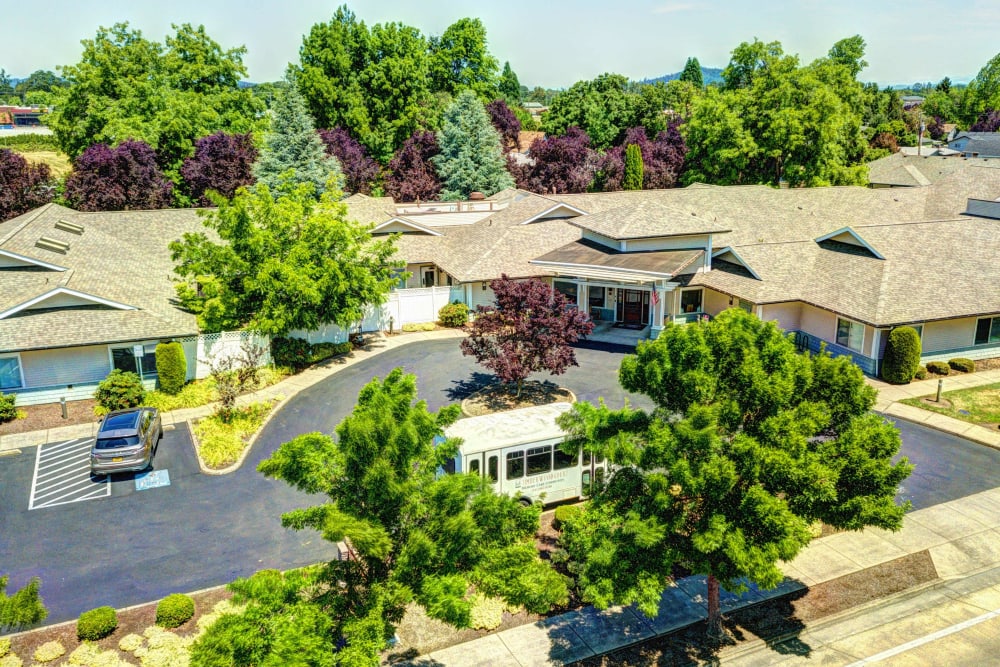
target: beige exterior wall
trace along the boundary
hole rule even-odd
[[[927,354],[942,350],[953,349],[974,346],[975,332],[978,318],[963,318],[959,319],[925,323],[923,327],[922,338],[922,353]]]
[[[704,287],[703,294],[703,311],[713,316],[717,315],[723,311],[731,307],[729,303],[730,297],[727,295]],[[734,299],[734,306],[737,301]]]
[[[481,283],[471,283],[471,302],[468,304],[471,310],[475,310],[478,305],[493,305],[495,297],[493,291],[488,287],[484,290]]]
[[[424,287],[423,280],[423,273],[424,269],[435,269],[435,284],[431,286],[443,286],[447,285],[447,274],[439,269],[436,269],[433,263],[422,263],[420,264],[407,264],[406,270],[410,275],[406,283],[406,288],[419,288]]]
[[[865,326],[862,353],[867,356],[874,357],[872,353],[874,338],[874,336],[876,329],[869,326]]]
[[[657,250],[696,249],[709,249],[709,235],[693,235],[689,236],[664,238],[640,239],[628,240],[624,242],[626,252]]]
[[[22,370],[26,388],[88,383],[103,380],[112,369],[107,345],[100,345],[50,350],[20,352]]]
[[[801,314],[803,306],[800,302],[788,302],[790,303],[769,304],[761,306],[763,310],[762,317],[763,321],[776,321],[780,328],[787,331],[800,329]]]
[[[835,342],[836,338],[837,317],[834,313],[817,308],[807,304],[801,304],[800,321],[799,329],[828,341]]]

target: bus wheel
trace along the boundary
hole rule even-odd
[[[532,503],[530,499],[522,496],[518,499],[521,505],[522,505],[526,507],[531,507]]]

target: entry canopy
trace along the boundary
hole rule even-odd
[[[558,275],[583,277],[599,280],[613,280],[636,283],[650,283],[670,279],[704,257],[705,251],[700,249],[664,250],[629,252],[616,251],[596,242],[581,239],[568,244],[535,259],[530,263],[544,267]]]

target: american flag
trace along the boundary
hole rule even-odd
[[[659,291],[654,288],[652,291],[651,297],[651,301],[654,306],[658,304],[659,302],[658,292]]]

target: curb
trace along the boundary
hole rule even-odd
[[[207,466],[200,455],[199,442],[194,430],[194,426],[191,420],[186,421],[200,469],[203,474],[215,476],[221,476],[237,471],[243,464],[250,453],[260,434],[278,411],[291,397],[287,396],[278,401],[273,403],[269,412],[259,428],[249,439],[237,460],[232,464],[224,468],[215,469]]]
[[[463,416],[467,418],[478,416],[471,414],[467,408],[467,403],[475,397],[496,385],[491,386],[478,390],[461,401],[461,411]],[[570,405],[575,404],[578,400],[574,392],[567,388],[560,386],[559,389],[566,392],[570,395]],[[511,408],[508,410],[502,410],[486,414],[494,414],[522,408]],[[538,404],[541,405],[550,405],[554,403],[559,403],[564,401],[556,401],[546,404]],[[526,407],[538,407],[536,406],[523,406]]]
[[[920,421],[896,414],[890,412],[891,408],[899,401],[894,401],[880,411],[884,416],[889,417],[935,430],[939,432],[948,434],[996,450],[1000,450],[1000,444],[984,440],[964,432],[958,432],[942,426],[924,421]],[[924,411],[936,415],[939,414],[930,411]],[[969,423],[972,427],[978,425]],[[960,422],[964,424],[967,422]]]

